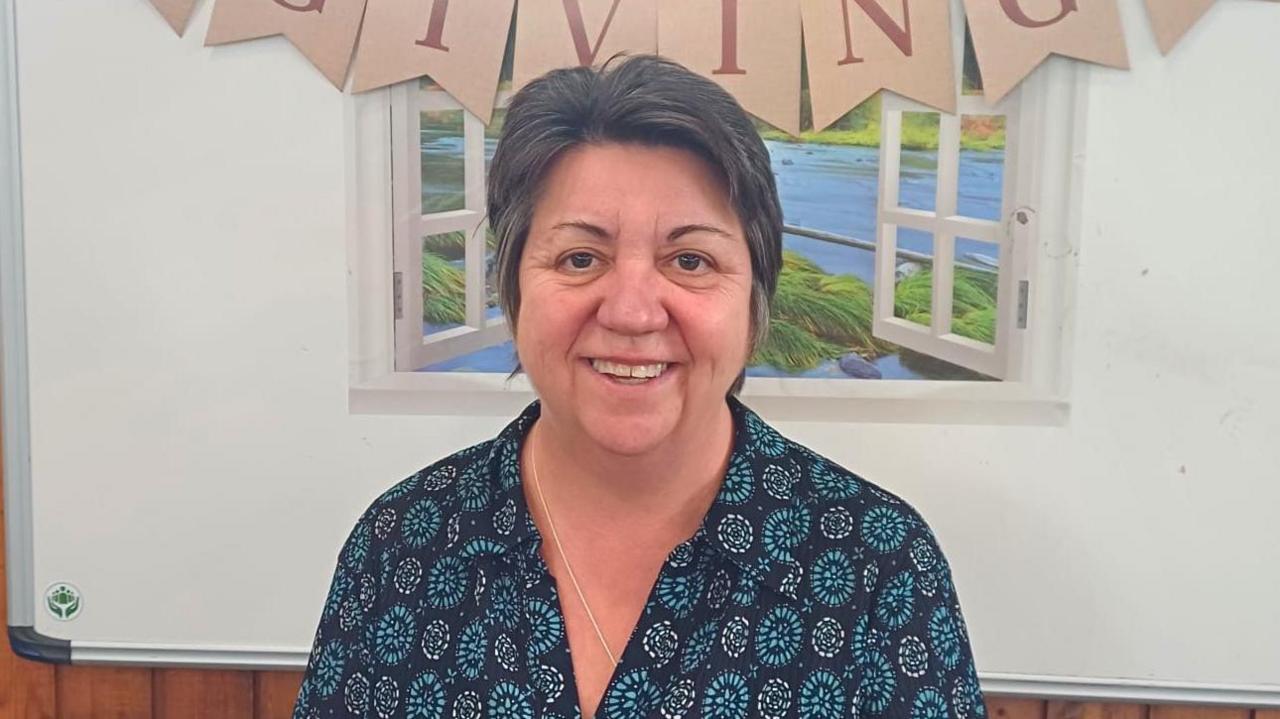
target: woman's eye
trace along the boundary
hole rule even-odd
[[[698,255],[689,253],[685,253],[677,256],[677,263],[681,270],[692,272],[702,269],[705,265],[705,259]]]
[[[590,268],[595,259],[590,253],[584,252],[575,252],[567,257],[567,261],[570,267],[581,270]]]

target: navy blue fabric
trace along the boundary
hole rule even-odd
[[[984,717],[986,712],[948,565],[927,525],[906,502],[778,434],[745,406],[730,399],[736,435],[721,489],[696,533],[669,554],[596,713],[602,719],[640,718],[847,717]],[[535,402],[496,437],[431,465],[384,493],[361,517],[341,552],[293,716],[297,719],[332,717],[487,718],[580,717],[557,586],[540,555],[540,539],[524,500],[519,471],[520,445],[540,412]]]

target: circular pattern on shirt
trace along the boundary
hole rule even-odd
[[[375,537],[379,539],[386,539],[395,527],[396,521],[398,516],[394,508],[386,507],[378,512],[374,526],[373,532]]]
[[[783,679],[775,677],[767,680],[757,696],[757,714],[764,719],[782,719],[790,710],[792,703],[792,692],[790,686]]]
[[[741,553],[746,551],[751,545],[753,541],[753,532],[750,522],[740,515],[736,514],[729,514],[722,519],[717,528],[717,537],[727,550],[734,553]]]
[[[741,674],[733,671],[725,671],[716,676],[705,688],[701,705],[702,715],[707,719],[744,719],[749,702],[749,690],[746,681]]]
[[[953,713],[957,719],[967,719],[971,716],[981,716],[981,711],[975,712],[975,708],[981,702],[981,698],[977,683],[970,674],[956,680],[951,691],[951,704]]]
[[[358,570],[366,557],[371,541],[371,530],[367,521],[360,521],[352,532],[344,547],[342,557],[340,561],[352,570]]]
[[[475,582],[473,592],[473,600],[476,604],[480,603],[487,586],[487,580],[486,575],[481,567],[476,567],[475,578]]]
[[[794,662],[801,648],[803,639],[803,622],[798,612],[788,605],[777,605],[771,609],[760,619],[755,636],[755,649],[758,660],[767,667],[780,667]]]
[[[558,610],[546,601],[533,597],[525,600],[524,609],[529,628],[528,644],[527,649],[531,656],[541,656],[560,644],[564,637],[564,629],[563,620]]]
[[[383,676],[375,683],[373,694],[373,706],[378,716],[382,719],[389,719],[398,707],[400,695],[399,686],[391,676]]]
[[[852,533],[854,526],[854,521],[849,511],[845,507],[838,506],[825,511],[820,520],[820,528],[823,536],[834,541],[846,538]]]
[[[697,599],[701,592],[704,579],[703,573],[696,572],[686,575],[675,576],[663,573],[657,582],[656,591],[659,602],[674,613],[678,619],[686,617],[692,610]]]
[[[514,629],[519,619],[520,603],[519,589],[514,574],[501,574],[492,581],[489,593],[489,604],[486,611],[486,616],[490,622],[499,625],[508,630]]]
[[[884,711],[892,700],[896,689],[896,677],[892,666],[886,657],[878,651],[868,653],[867,661],[863,667],[863,679],[861,687],[863,700],[868,711],[879,714]]]
[[[910,552],[910,556],[914,565],[920,572],[925,573],[931,572],[937,567],[938,561],[938,556],[931,542],[925,536],[920,536],[912,541]]]
[[[901,670],[907,677],[918,678],[923,676],[927,669],[928,661],[928,650],[923,640],[913,635],[907,635],[900,640],[898,650],[898,662]]]
[[[904,626],[912,617],[915,609],[915,597],[914,576],[909,570],[900,572],[888,581],[878,597],[875,608],[877,619],[892,631]]]
[[[405,516],[401,524],[401,536],[406,545],[414,549],[423,547],[433,538],[440,528],[442,520],[440,510],[434,501],[430,499],[421,499],[415,503],[406,511]]]
[[[554,667],[543,664],[539,664],[534,670],[531,677],[533,685],[542,696],[547,704],[554,702],[564,690],[565,682],[564,677],[561,672]]]
[[[457,474],[457,470],[455,466],[451,465],[444,465],[435,468],[428,473],[423,479],[421,484],[424,490],[431,492],[438,491],[448,486],[455,478]]]
[[[419,585],[422,575],[422,565],[415,557],[408,557],[398,564],[394,577],[394,587],[403,594],[409,594]]]
[[[456,606],[462,601],[467,589],[467,564],[458,556],[448,555],[438,560],[431,568],[427,574],[425,597],[429,605],[437,609],[448,609]]]
[[[679,640],[678,634],[669,621],[661,621],[648,628],[645,632],[642,639],[642,645],[646,653],[653,661],[655,667],[662,667],[673,658],[677,652]]]
[[[960,663],[962,648],[960,635],[950,611],[944,606],[939,606],[933,612],[928,622],[929,640],[934,652],[947,670],[952,670]]]
[[[494,640],[494,654],[497,661],[500,666],[507,671],[514,673],[519,671],[518,656],[516,648],[509,636],[505,634],[501,634]]]
[[[811,529],[811,514],[808,508],[801,506],[794,506],[774,510],[765,518],[762,528],[762,543],[769,555],[774,559],[788,561],[792,559],[791,552],[805,540]]]
[[[483,708],[479,695],[472,691],[467,690],[461,693],[455,698],[451,713],[452,719],[479,719]]]
[[[495,514],[493,522],[494,529],[501,535],[509,535],[514,528],[516,517],[516,508],[514,502],[509,498]]]
[[[350,675],[344,685],[343,692],[344,703],[349,713],[358,715],[364,714],[367,708],[369,696],[369,681],[363,672],[357,672]]]
[[[659,689],[650,679],[648,670],[642,668],[630,671],[617,678],[604,699],[604,716],[610,719],[640,719],[648,715],[661,699]]]
[[[312,687],[317,694],[322,697],[331,696],[338,688],[345,666],[347,655],[347,648],[338,640],[331,640],[323,645],[317,653],[311,675]]]
[[[872,593],[878,582],[879,568],[877,564],[873,562],[863,568],[863,584],[867,593]]]
[[[911,719],[947,719],[947,704],[944,696],[934,687],[925,687],[918,692],[912,704]]]
[[[907,521],[901,512],[891,507],[879,505],[873,507],[864,514],[861,524],[860,531],[863,541],[877,551],[885,553],[897,550],[902,545],[907,533]]]
[[[499,681],[491,688],[488,698],[486,716],[492,719],[533,719],[533,710],[525,695],[515,683],[508,681]]]
[[[413,612],[401,604],[396,604],[387,609],[374,623],[370,624],[367,630],[367,640],[372,647],[375,660],[384,665],[396,665],[403,661],[408,655],[413,644],[416,633],[416,620]]]
[[[707,607],[716,612],[723,607],[728,597],[731,584],[731,580],[727,571],[721,568],[711,580],[707,589],[705,601]]]
[[[431,671],[425,671],[417,676],[409,685],[406,693],[405,702],[406,719],[440,719],[446,703],[446,695],[444,686],[437,675]]]
[[[728,656],[735,659],[741,655],[748,645],[750,631],[748,619],[740,616],[734,616],[725,623],[721,633],[721,644],[724,651]]]
[[[437,619],[430,622],[424,627],[420,644],[423,654],[432,661],[438,661],[448,649],[450,637],[450,628],[444,620]]]
[[[680,668],[683,673],[688,674],[701,665],[708,657],[714,645],[715,638],[718,632],[718,619],[714,619],[703,624],[691,634],[686,643],[682,655]]]
[[[460,515],[455,513],[448,518],[446,525],[446,544],[445,549],[452,548],[460,536]]]
[[[847,499],[857,495],[861,488],[858,480],[843,470],[832,467],[824,461],[818,461],[810,468],[810,480],[816,494],[822,499],[835,500]]]
[[[815,624],[811,639],[811,643],[814,650],[820,657],[831,658],[837,655],[844,643],[845,638],[843,629],[838,621],[831,617],[823,617]]]
[[[484,668],[487,649],[487,638],[484,625],[481,620],[477,619],[468,624],[458,635],[456,654],[457,661],[455,666],[466,679],[475,680],[480,676]]]
[[[810,577],[811,589],[816,600],[828,606],[841,606],[847,604],[854,594],[856,583],[853,565],[847,553],[839,549],[832,549],[823,553],[814,561]]]
[[[731,603],[740,607],[754,606],[759,598],[760,584],[752,576],[745,574],[741,574],[730,596]]]
[[[748,457],[735,453],[732,457],[716,501],[730,505],[740,505],[748,501],[754,493],[755,485],[755,476],[754,469]]]
[[[808,675],[801,685],[799,692],[799,718],[804,719],[823,719],[845,716],[847,697],[840,678],[828,670],[816,670]]]
[[[670,566],[674,568],[683,568],[688,566],[692,561],[694,557],[692,542],[686,541],[679,544],[672,550],[668,556],[667,561]]]
[[[668,686],[663,700],[659,708],[661,714],[664,719],[682,719],[693,706],[695,699],[695,692],[693,680],[685,678],[686,679],[678,679]]]
[[[794,469],[771,463],[765,466],[762,475],[762,482],[766,492],[773,497],[780,500],[787,500],[791,498],[798,478]]]

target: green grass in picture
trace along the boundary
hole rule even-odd
[[[954,279],[952,332],[963,337],[991,344],[995,342],[996,298],[997,276],[993,273],[985,273],[956,267]],[[932,317],[930,309],[932,286],[932,271],[924,270],[900,280],[895,290],[895,316],[926,326],[930,325]]]
[[[463,271],[452,265],[448,259],[435,252],[424,248],[421,265],[422,270],[423,316],[426,321],[435,324],[462,324],[465,320],[465,277]]]

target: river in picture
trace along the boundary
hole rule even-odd
[[[766,144],[771,156],[786,224],[874,243],[879,162],[879,148],[767,140]],[[960,156],[958,210],[961,216],[997,221],[1001,218],[1004,151],[963,150]],[[800,253],[829,275],[852,275],[873,286],[874,252],[789,234],[784,236],[784,248]],[[903,150],[899,205],[903,207],[931,211],[935,208],[937,152]],[[428,196],[439,198],[457,190],[460,182],[427,182],[441,173],[429,173],[426,167],[462,167],[462,145],[460,137],[423,135],[424,206]],[[516,366],[512,342],[507,342],[422,368],[426,371],[510,372]],[[867,360],[884,379],[928,379],[955,378],[940,370],[907,368],[896,352]],[[748,368],[749,376],[832,378],[850,378],[834,357],[804,371],[788,372],[766,364]],[[958,237],[956,248],[956,261],[994,267],[999,261],[997,246]],[[925,233],[902,229],[898,234],[898,248],[933,255],[932,237]],[[424,324],[424,333],[436,332],[450,325]],[[492,153],[493,140],[486,142],[487,155]]]

